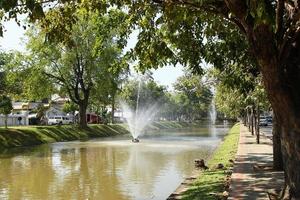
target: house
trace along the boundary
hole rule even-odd
[[[41,102],[12,102],[12,104],[13,108],[12,113],[17,114],[23,114],[28,113],[33,110],[37,109],[41,104],[45,104]]]
[[[87,113],[86,115],[86,119],[88,124],[97,124],[101,122],[101,118],[96,114],[94,113]]]
[[[21,102],[17,101],[19,102],[12,102],[13,109],[11,113],[7,117],[7,122],[8,126],[14,126],[29,125],[30,113],[31,111],[35,109],[40,105],[43,103],[41,102]],[[0,126],[4,126],[5,124],[5,115],[0,115]]]
[[[53,116],[57,116],[57,115],[61,116],[65,116],[66,115],[62,110],[61,112],[62,107],[62,103],[61,101],[55,102],[51,105],[51,107],[49,103],[40,101],[41,102],[24,102],[18,101],[16,102],[12,102],[13,110],[12,109],[12,114],[8,116],[8,125],[10,126],[27,125],[31,125],[38,124],[37,118],[37,114],[33,112],[35,110],[40,106],[42,105],[47,108],[50,108],[46,111],[45,116],[44,123],[47,124],[47,121],[48,117]],[[5,117],[3,116],[1,117],[0,118],[0,125],[4,124]]]
[[[28,114],[9,114],[7,117],[7,125],[10,126],[14,126],[29,125],[29,123]],[[5,115],[0,115],[0,126],[4,126],[5,124]]]
[[[56,109],[63,110],[64,104],[71,101],[70,100],[68,97],[62,97],[56,94],[54,95],[52,95],[51,98],[51,106],[55,107]]]

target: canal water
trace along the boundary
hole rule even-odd
[[[229,125],[222,124],[213,126],[205,125],[201,128],[172,131],[153,132],[141,137],[141,143],[131,143],[129,136],[95,139],[87,141],[78,141],[57,143],[28,148],[20,148],[0,153],[0,199],[45,200],[93,199],[98,200],[155,200],[166,199],[174,191],[184,178],[190,175],[194,168],[194,159],[208,159],[229,129]]]

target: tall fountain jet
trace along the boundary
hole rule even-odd
[[[213,87],[211,90],[213,95],[209,109],[209,119],[210,117],[209,126],[210,130],[211,128],[211,133],[212,137],[216,137],[217,136],[216,125],[215,127],[216,122],[217,114],[215,103],[215,90]]]
[[[210,118],[210,122],[213,126],[216,122],[217,114],[216,109],[214,97],[213,98],[211,102],[209,113]]]
[[[213,96],[211,100],[211,105],[210,103],[209,111],[210,123],[211,125],[215,125],[217,116],[216,108],[215,103],[215,88],[213,87],[212,86],[211,91]]]
[[[135,110],[130,108],[125,102],[121,102],[121,106],[123,110],[124,114],[124,116],[128,124],[130,132],[132,136],[133,137],[132,142],[139,142],[139,141],[138,137],[142,134],[147,125],[149,125],[153,120],[158,111],[156,102],[151,104],[152,105],[141,107],[140,102],[140,94],[142,79],[140,76],[138,84],[137,99],[136,106]]]

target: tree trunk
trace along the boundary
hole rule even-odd
[[[256,140],[258,145],[260,142],[260,130],[259,126],[260,116],[260,110],[258,109],[260,109],[258,105],[257,104],[256,115]]]
[[[290,194],[293,199],[300,199],[300,172],[299,168],[300,164],[300,130],[295,127],[291,126],[283,126],[283,131],[281,137],[281,143],[284,167],[285,175],[285,180],[287,184],[290,188]]]
[[[111,123],[114,124],[114,119],[115,105],[115,95],[113,95],[112,98],[112,105],[111,118]]]
[[[257,114],[256,107],[253,111],[254,125],[254,132],[256,136],[257,130]]]
[[[5,115],[5,129],[9,128],[8,127],[7,123],[8,119],[8,115]]]
[[[251,134],[254,135],[254,109],[252,105],[251,110]]]
[[[281,130],[280,124],[277,122],[276,117],[274,114],[273,119],[273,128],[272,132],[273,138],[273,169],[276,170],[280,171],[283,170],[283,162],[281,148],[281,140],[280,136]]]
[[[251,128],[251,116],[249,106],[247,109],[247,117],[248,129],[250,132]]]
[[[290,53],[296,55],[287,58],[284,64],[279,64],[276,58],[269,57],[265,62],[261,64],[265,87],[273,109],[276,114],[276,120],[281,126],[281,148],[283,159],[283,163],[285,175],[285,181],[289,188],[291,199],[300,199],[300,172],[299,168],[300,164],[300,92],[299,88],[300,82],[300,46],[298,50],[291,48]]]
[[[291,199],[300,199],[300,172],[299,168],[300,164],[300,92],[299,88],[300,82],[300,46],[295,44],[288,52],[289,56],[284,60],[278,61],[278,58],[271,57],[277,54],[275,52],[273,55],[262,59],[260,65],[266,90],[274,111],[276,114],[276,120],[281,126],[281,148],[283,159],[283,163],[285,174],[285,181],[290,190]],[[269,47],[264,47],[267,49],[272,49]],[[266,52],[261,52],[263,56]],[[266,35],[266,38],[271,36]],[[266,39],[267,41],[263,42],[271,42]]]
[[[82,128],[86,128],[87,126],[87,120],[86,115],[87,105],[88,105],[87,101],[82,101],[79,105],[79,126]]]
[[[243,122],[244,125],[247,126],[247,115],[248,114],[244,113],[242,118]],[[225,120],[226,120],[226,119],[225,118]]]

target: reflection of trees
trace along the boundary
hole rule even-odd
[[[129,152],[127,152],[129,155],[128,160],[122,168],[121,173],[121,181],[125,186],[125,184],[129,186],[128,189],[131,189],[130,193],[136,193],[138,192],[145,195],[151,194],[153,189],[155,180],[162,170],[170,165],[172,161],[169,156],[161,153],[161,150],[157,151],[153,151],[153,149],[146,146],[142,146],[140,144],[134,145],[129,147]]]
[[[208,150],[204,149],[200,153],[198,148],[193,149],[189,145],[178,143],[179,144],[151,143],[131,144],[125,142],[126,146],[118,145],[108,145],[98,146],[97,143],[72,143],[60,145],[54,145],[52,149],[48,147],[43,149],[37,150],[33,153],[24,153],[0,158],[0,199],[6,199],[1,197],[1,190],[7,189],[8,193],[7,197],[11,199],[23,199],[27,197],[30,199],[99,199],[108,200],[113,199],[124,200],[128,199],[149,196],[159,190],[156,186],[164,184],[162,190],[168,186],[160,178],[173,173],[186,175],[193,170],[193,160],[196,158],[206,158]]]
[[[20,155],[17,151],[15,155],[10,153],[6,158],[2,158],[0,164],[1,168],[0,173],[0,188],[2,191],[7,190],[7,196],[0,199],[23,199],[26,197],[32,199],[46,199],[43,197],[48,196],[48,189],[50,185],[53,180],[53,171],[51,165],[51,157],[48,156],[50,152],[49,148],[39,148],[39,151],[34,150],[29,156],[26,152],[24,155]]]
[[[70,152],[70,154],[62,154],[61,157],[62,163],[69,163],[69,166],[65,164],[61,164],[60,166],[69,172],[64,174],[60,183],[55,186],[54,191],[51,198],[56,199],[120,199],[118,200],[129,199],[117,188],[121,186],[119,182],[118,176],[114,168],[115,149],[109,148],[92,148],[94,147],[87,148],[83,147]],[[74,160],[71,159],[73,156]]]

